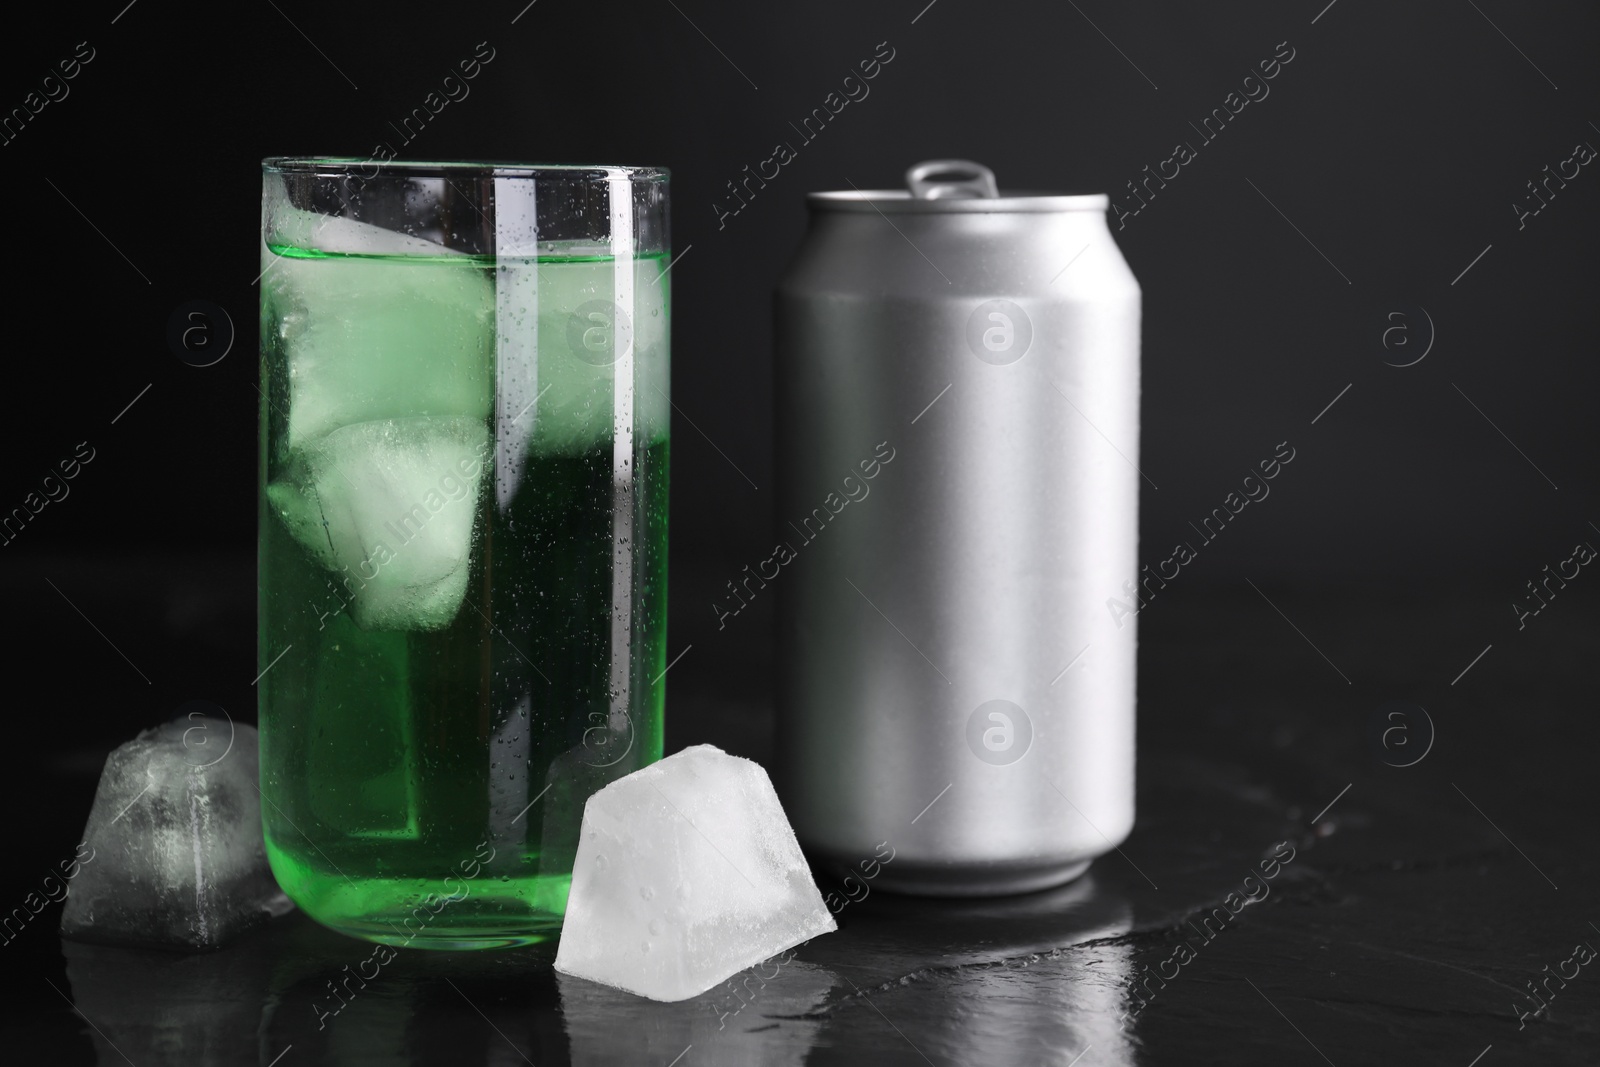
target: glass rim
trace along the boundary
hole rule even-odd
[[[626,180],[634,182],[668,182],[670,170],[664,167],[591,164],[534,163],[502,160],[380,160],[375,157],[331,156],[271,156],[261,159],[263,173],[287,173],[334,177],[347,176],[359,169],[375,169],[376,173],[360,175],[369,181],[385,174],[407,177],[437,177],[455,174],[474,173],[488,176],[556,180]]]

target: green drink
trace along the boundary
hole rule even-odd
[[[640,239],[636,218],[623,235],[509,240],[506,220],[524,191],[498,169],[477,232],[443,242],[298,208],[291,174],[284,202],[273,205],[271,168],[262,289],[261,738],[266,851],[282,888],[317,921],[358,937],[411,947],[482,948],[536,941],[559,930],[584,802],[595,789],[660,757],[665,666],[669,302],[665,250]],[[567,179],[571,195],[637,201],[638,178]],[[435,187],[459,214],[464,207],[443,189],[474,188],[464,176]],[[522,217],[534,202],[530,177]]]

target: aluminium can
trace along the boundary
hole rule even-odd
[[[1106,223],[1106,195],[999,192],[988,169],[965,160],[936,160],[909,169],[907,189],[811,193],[808,230],[775,295],[778,537],[771,568],[779,597],[777,782],[800,843],[822,864],[865,885],[927,896],[980,896],[1037,890],[1073,879],[1127,836],[1134,820],[1134,771],[1141,292]]]

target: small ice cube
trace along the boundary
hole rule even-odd
[[[758,764],[700,744],[615,781],[590,797],[585,808],[556,970],[661,1001],[678,1001],[697,995],[753,964],[837,927],[818,890],[768,776]]]
[[[404,235],[344,219],[320,220],[312,230],[305,214],[279,205],[278,223],[324,252],[268,256],[263,283],[263,325],[269,351],[281,352],[282,380],[271,383],[270,417],[285,424],[274,445],[268,499],[295,538],[332,572],[335,587],[352,595],[351,616],[366,629],[427,630],[445,627],[457,614],[466,592],[479,468],[492,462],[489,422],[493,409],[495,298],[490,273],[474,259]]]
[[[268,501],[296,539],[335,575],[335,591],[351,600],[350,611],[357,624],[367,630],[431,630],[445,627],[456,617],[466,591],[479,489],[491,449],[487,427],[474,418],[409,418],[366,422],[339,428],[295,455],[280,478],[267,486]]]
[[[196,715],[143,732],[111,753],[105,763],[83,838],[96,852],[71,883],[61,922],[62,935],[92,940],[207,948],[217,946],[244,930],[293,908],[274,881],[265,857],[258,787],[258,734],[254,727]]]
[[[463,254],[434,240],[347,217],[294,208],[282,184],[268,187],[265,193],[268,232],[273,244],[347,255],[431,256]],[[276,254],[264,247],[262,251],[265,266],[270,265]]]
[[[495,291],[488,272],[465,256],[449,254],[435,245],[436,256],[404,259],[275,256],[263,278],[263,328],[284,354],[288,393],[284,439],[288,449],[299,449],[337,428],[371,420],[428,416],[486,421],[493,407]]]

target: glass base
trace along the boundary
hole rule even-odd
[[[275,877],[286,894],[313,920],[344,935],[396,947],[450,951],[503,948],[534,944],[560,936],[571,878],[570,874],[505,874],[484,870],[474,878],[459,874],[445,879],[352,876],[350,866],[330,871],[301,861],[299,857],[277,849],[269,837],[267,852]]]
[[[469,902],[463,901],[449,907],[424,926],[408,911],[370,915],[361,918],[329,921],[312,914],[313,918],[341,934],[399,948],[457,951],[508,948],[530,945],[559,938],[563,916],[547,913],[513,917],[515,907],[522,906],[522,901],[485,901],[492,910],[476,914],[455,910]]]

